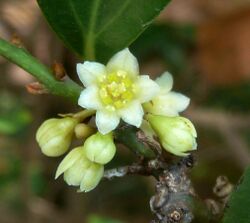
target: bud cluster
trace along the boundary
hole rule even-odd
[[[55,118],[47,120],[39,127],[36,135],[36,139],[41,149],[42,153],[50,157],[56,157],[61,155],[68,151],[69,148],[74,136],[78,139],[84,139],[85,141],[82,145],[73,149],[67,154],[58,167],[56,174],[56,180],[63,173],[65,182],[69,185],[76,186],[80,186],[80,192],[87,192],[95,188],[102,178],[104,171],[104,165],[111,161],[114,156],[116,151],[116,147],[113,141],[113,137],[112,133],[103,135],[98,132],[92,127],[84,123],[79,123],[79,116],[73,117]]]
[[[60,164],[56,172],[56,179],[62,174],[64,174],[64,179],[68,185],[76,186],[80,186],[80,191],[88,192],[89,191],[95,188],[100,181],[103,175],[104,170],[104,166],[101,164],[96,163],[89,160],[86,155],[86,150],[85,152],[84,147],[77,147],[68,153],[68,154],[63,160]]]

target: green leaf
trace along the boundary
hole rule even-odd
[[[65,43],[69,47],[85,59],[92,60],[96,60],[101,62],[105,62],[116,52],[128,46],[149,26],[152,21],[161,11],[170,0],[91,0],[37,0],[39,5],[48,21],[57,34]]]
[[[231,195],[228,207],[226,210],[222,223],[249,223],[250,221],[250,166],[246,171],[242,177],[240,181],[241,183],[236,187],[235,191]]]

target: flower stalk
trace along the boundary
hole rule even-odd
[[[83,110],[74,114],[73,117],[73,118],[77,119],[79,123],[84,121],[86,118],[90,117],[95,114],[95,111],[94,110],[90,110],[86,109],[87,110]]]

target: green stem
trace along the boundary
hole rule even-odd
[[[0,38],[0,55],[1,55],[15,64],[19,66],[32,75],[37,78],[39,82],[43,84],[52,94],[68,98],[69,99],[74,102],[76,102],[79,96],[81,89],[81,87],[70,79],[64,82],[56,80],[52,72],[44,65],[35,58],[28,53],[25,49],[19,48],[15,46]]]
[[[131,126],[127,127],[126,127],[118,129],[115,130],[115,138],[117,141],[118,142],[123,144],[127,147],[133,152],[139,155],[141,155],[149,159],[155,158],[155,155],[152,149],[148,148],[150,147],[146,145],[139,141],[136,135],[137,129]]]
[[[85,119],[95,114],[97,112],[94,110],[86,110],[88,109],[81,111],[73,115],[74,119],[75,118],[80,122],[84,121]]]

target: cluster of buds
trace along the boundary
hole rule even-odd
[[[73,149],[67,154],[58,167],[55,178],[57,179],[63,173],[65,182],[69,185],[76,186],[80,186],[80,192],[87,192],[95,188],[102,178],[104,171],[104,165],[111,161],[114,156],[116,151],[116,147],[113,141],[113,137],[112,133],[103,135],[96,131],[91,127],[83,123],[79,123],[79,119],[73,117],[67,117],[55,119],[50,119],[44,122],[37,131],[36,138],[43,154],[52,157],[56,157],[62,155],[67,152],[73,139],[73,137],[85,139],[83,145]]]
[[[113,56],[106,66],[100,63],[87,61],[82,64],[77,64],[77,72],[79,77],[85,88],[81,93],[77,104],[86,109],[81,112],[58,119],[50,119],[44,122],[40,127],[37,132],[36,138],[43,153],[48,156],[53,157],[59,156],[67,152],[74,136],[84,141],[81,146],[70,151],[65,157],[59,166],[56,174],[56,178],[64,173],[64,179],[69,185],[80,186],[80,191],[89,191],[96,187],[103,175],[104,171],[104,165],[111,161],[115,154],[116,148],[113,138],[113,132],[119,124],[121,119],[128,124],[149,132],[152,136],[157,135],[161,144],[164,149],[173,154],[179,156],[187,156],[188,152],[196,149],[196,132],[192,123],[187,119],[179,116],[179,113],[185,110],[189,104],[190,99],[182,94],[172,91],[173,79],[170,73],[166,72],[154,81],[147,75],[139,75],[139,68],[137,59],[126,48]],[[90,127],[85,121],[85,119],[95,114],[95,120],[96,128]],[[147,130],[143,127],[147,125]]]

